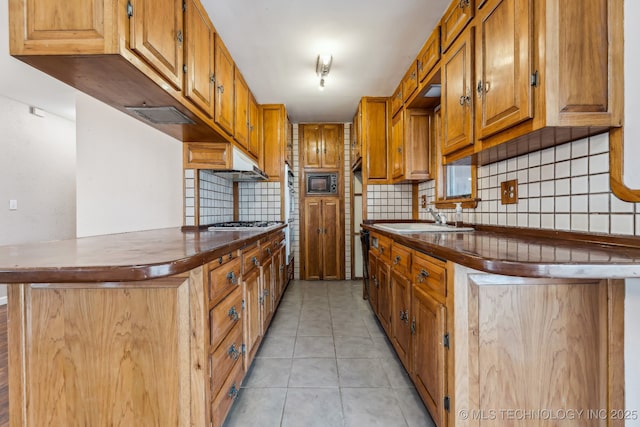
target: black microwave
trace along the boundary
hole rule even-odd
[[[323,173],[308,173],[306,176],[306,195],[321,195],[338,194],[338,172],[325,172]]]

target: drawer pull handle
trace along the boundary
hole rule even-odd
[[[235,383],[231,386],[231,387],[227,395],[230,399],[235,400],[238,396],[239,391]]]
[[[384,251],[384,247],[380,247],[379,250],[380,253],[383,253]]]
[[[239,315],[234,305],[229,309],[228,314],[228,316],[234,321],[238,321],[239,319]]]
[[[255,266],[259,266],[259,262],[257,258],[258,257],[253,256],[255,257],[252,257],[252,262]]]
[[[399,264],[399,263],[401,259],[402,258],[398,255],[397,255],[394,260],[393,262],[395,266],[396,265]]]
[[[236,344],[234,342],[230,347],[227,353],[230,358],[234,360],[237,360],[240,354],[239,350],[236,348]]]
[[[266,250],[268,255],[270,256],[272,252],[270,247],[267,247]]]
[[[226,277],[229,282],[234,285],[237,285],[238,283],[238,279],[234,272],[232,271],[228,273]]]
[[[429,272],[424,269],[421,269],[420,273],[417,275],[417,279],[419,283],[423,283],[424,282],[426,278],[430,276]]]

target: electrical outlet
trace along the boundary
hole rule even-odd
[[[517,191],[518,185],[518,180],[510,180],[501,182],[501,205],[512,204],[516,204],[518,200],[518,195]]]
[[[9,201],[9,210],[16,210],[18,209],[17,200],[12,199],[10,200]]]
[[[428,208],[427,207],[427,199],[426,195],[422,195],[421,198],[421,207],[424,209]]]

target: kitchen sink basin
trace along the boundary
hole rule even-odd
[[[382,223],[380,224],[375,224],[374,226],[383,230],[392,232],[401,233],[433,232],[454,232],[473,231],[474,229],[470,227],[456,227],[452,225],[446,225],[431,223]]]

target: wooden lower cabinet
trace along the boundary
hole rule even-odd
[[[273,265],[273,256],[261,265],[260,270],[261,282],[262,290],[260,299],[261,311],[262,333],[265,334],[273,315],[273,296],[274,292],[273,290],[274,286]]]
[[[383,328],[387,333],[387,335],[391,335],[391,311],[392,307],[391,304],[390,281],[390,266],[380,259],[379,258],[377,265],[377,275],[379,287],[378,288],[378,312],[376,313]]]
[[[369,280],[368,299],[372,309],[374,313],[378,314],[379,287],[380,287],[377,269],[377,257],[370,250],[369,257],[369,263],[368,267],[369,275]]]
[[[254,358],[262,338],[262,332],[260,296],[260,272],[258,268],[254,268],[243,280],[244,316],[244,338],[245,352],[244,359],[245,372],[249,368]]]
[[[414,283],[411,290],[412,317],[411,322],[412,344],[411,366],[409,371],[417,390],[437,426],[444,426],[445,417],[444,400],[447,380],[446,351],[444,339],[446,333],[446,307],[426,291],[425,287]]]
[[[344,279],[344,239],[341,203],[341,199],[334,197],[321,198],[317,197],[307,197],[303,203],[304,208],[302,230],[302,242],[304,265],[303,276],[304,280],[339,280]]]
[[[391,341],[399,357],[405,368],[409,369],[410,349],[411,340],[410,323],[411,285],[410,281],[392,268],[390,277],[391,317]]]

